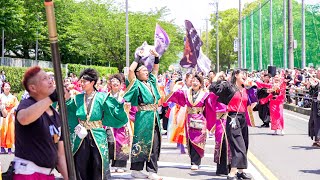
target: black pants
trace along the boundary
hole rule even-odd
[[[149,172],[157,173],[158,171],[158,166],[157,162],[159,158],[160,148],[160,134],[158,125],[156,122],[156,128],[155,126],[153,134],[154,133],[152,151],[150,157],[150,161],[138,162],[131,163],[131,167],[130,170],[135,170],[139,171],[143,170],[144,164],[145,162],[146,164],[146,171]]]
[[[263,122],[264,124],[268,124],[269,126],[270,120],[270,110],[269,105],[270,103],[269,102],[267,103],[262,105],[260,104],[258,109],[258,113],[260,118]]]
[[[125,168],[127,165],[127,160],[116,160],[115,161],[114,156],[116,152],[114,150],[114,146],[115,142],[108,142],[109,158],[110,162],[112,167],[120,167]]]
[[[102,160],[97,146],[94,141],[94,140],[90,131],[88,131],[88,134],[84,139],[76,154],[74,156],[75,166],[76,170],[77,180],[85,180],[98,179],[102,179],[102,173],[106,172],[102,172]],[[110,171],[108,171],[106,175],[104,175],[103,179],[110,179]]]
[[[217,167],[216,174],[219,175],[228,175],[230,171],[230,164],[228,164],[228,161],[227,150],[228,152],[226,139],[224,136],[223,138],[220,157],[220,163],[217,163]]]
[[[162,113],[160,119],[162,119],[162,126],[164,130],[167,130],[168,124],[168,118],[165,116],[168,110],[168,106],[166,107],[162,107]]]
[[[190,151],[191,165],[198,165],[198,167],[201,163],[201,158],[199,154],[197,152],[192,145],[190,140],[189,139],[188,147],[189,153]]]
[[[292,100],[290,96],[290,93],[289,89],[286,89],[286,99],[288,103],[292,103]],[[286,88],[291,88],[289,86]]]
[[[226,127],[226,131],[230,148],[232,155],[231,166],[232,168],[245,169],[247,168],[247,153],[249,140],[248,133],[248,128],[244,113],[242,114],[238,114],[236,117],[236,113],[229,113],[229,115],[227,119]],[[230,116],[236,118],[236,124],[237,124],[236,128],[232,128],[230,124],[231,120]]]

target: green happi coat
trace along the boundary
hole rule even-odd
[[[87,107],[85,101],[85,94],[79,94],[74,97],[66,102],[68,114],[68,121],[71,135],[70,135],[72,146],[73,155],[75,154],[80,147],[83,140],[78,137],[74,132],[74,128],[79,124],[79,121],[87,121],[85,120],[93,121],[97,121],[102,120],[102,125],[106,126],[119,128],[126,124],[128,120],[127,115],[124,110],[124,104],[119,102],[114,98],[109,96],[109,94],[98,92],[96,92],[95,96],[94,96],[89,114],[87,115]],[[95,142],[99,150],[102,161],[102,175],[103,179],[110,175],[109,166],[108,147],[107,136],[106,132],[104,128],[94,128],[89,130],[93,136]]]
[[[153,143],[153,139],[155,124],[156,119],[158,124],[159,130],[161,133],[160,121],[158,113],[156,109],[155,111],[138,111],[135,116],[133,141],[131,155],[131,162],[142,162],[150,160],[150,156],[152,149]],[[127,87],[127,89],[123,98],[128,102],[131,102],[131,106],[138,106],[138,98],[141,104],[141,100],[145,105],[150,104],[157,104],[159,99],[160,99],[160,95],[157,86],[157,80],[155,76],[150,72],[148,82],[151,86],[152,90],[143,82],[135,78],[130,83]]]

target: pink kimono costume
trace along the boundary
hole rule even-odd
[[[286,84],[285,82],[281,82],[280,89],[277,93],[270,93],[267,97],[262,99],[264,101],[270,101],[269,106],[270,111],[271,129],[274,130],[283,130],[284,126],[283,109],[283,105],[285,100],[286,90]],[[257,84],[259,89],[260,88],[272,88],[273,85],[269,84],[261,83]]]
[[[283,108],[284,100],[285,102],[286,88],[286,83],[284,82],[282,82],[280,86],[280,89],[279,94],[272,93],[274,94],[271,95],[273,95],[271,99],[270,100],[270,110],[271,128],[273,130],[283,130],[284,128]]]
[[[210,130],[214,127],[216,119],[215,106],[211,106],[216,102],[217,97],[215,94],[207,92],[201,88],[198,95],[194,100],[194,96],[192,94],[192,90],[191,88],[186,91],[178,90],[169,94],[167,98],[167,102],[173,102],[182,106],[187,106],[186,136],[190,158],[191,158],[191,165],[200,165],[201,159],[204,155],[204,150],[206,142],[206,129]]]

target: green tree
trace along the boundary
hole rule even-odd
[[[223,11],[219,12],[219,58],[221,69],[220,67],[221,70],[230,69],[232,65],[236,63],[237,59],[237,55],[234,51],[233,46],[234,39],[237,37],[238,29],[238,10],[236,9],[230,9]],[[213,54],[209,54],[210,59],[212,59],[214,65],[215,63],[216,65],[216,55],[215,51],[216,47],[216,29],[211,29],[209,38],[211,37],[210,51]],[[212,25],[216,22],[216,18],[215,16],[210,19]]]
[[[23,29],[21,25],[23,22],[22,16],[24,15],[23,8],[23,1],[21,0],[7,0],[3,1],[0,1],[0,30],[2,35],[2,30],[4,30],[5,34],[5,47],[8,52],[8,46],[12,40],[12,39],[9,34],[13,34],[16,33],[22,29]],[[2,43],[0,43],[0,46],[2,50]],[[2,36],[1,34],[0,40],[2,41]]]
[[[126,48],[125,43],[125,13],[122,7],[110,0],[85,0],[81,1],[73,0],[55,0],[55,12],[59,41],[60,54],[63,63],[88,64],[108,66],[118,67],[120,71],[125,65]],[[32,0],[10,0],[8,1],[1,1],[0,4],[6,11],[0,11],[0,28],[5,25],[6,31],[6,49],[12,52],[11,56],[29,59],[34,57],[36,42],[38,40],[40,53],[38,60],[51,60],[51,56],[46,19],[45,9],[42,1]],[[156,23],[159,23],[166,31],[171,39],[171,43],[169,49],[161,58],[161,70],[165,69],[171,64],[179,60],[178,55],[183,49],[183,31],[171,22],[162,20],[169,13],[168,8],[164,7],[146,13],[138,12],[129,12],[130,60],[133,60],[133,56],[135,49],[145,41],[152,45],[154,40],[154,32]],[[9,19],[13,21],[7,21]]]

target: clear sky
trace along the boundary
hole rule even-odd
[[[166,6],[170,9],[171,13],[166,19],[169,20],[175,19],[175,24],[184,27],[184,20],[190,20],[193,24],[196,29],[199,30],[205,31],[206,23],[205,19],[209,17],[214,11],[214,6],[208,4],[216,1],[214,0],[128,0],[129,6],[129,11],[141,11],[145,12]],[[232,8],[239,8],[239,0],[219,0],[219,11],[226,10]],[[309,4],[313,4],[320,3],[320,0],[305,0],[305,2]],[[242,0],[242,4],[252,2],[255,0]],[[116,0],[116,1],[125,3],[125,0]],[[300,2],[302,0],[297,0]]]
[[[193,24],[196,29],[201,29],[205,30],[206,25],[205,20],[207,18],[213,13],[215,7],[208,4],[214,2],[214,0],[128,0],[129,4],[129,10],[132,11],[144,11],[142,12],[148,11],[151,9],[160,8],[166,6],[170,9],[171,13],[167,18],[167,20],[175,19],[175,23],[180,26],[184,26],[184,20],[190,20]],[[239,4],[238,5],[238,0],[219,0],[219,10],[225,10],[231,8],[238,8]],[[242,3],[251,2],[255,0],[242,0],[244,2]],[[117,0],[120,1],[125,1],[123,0]]]

